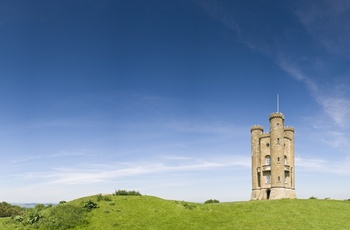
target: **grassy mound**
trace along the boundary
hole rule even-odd
[[[350,223],[347,219],[350,215],[350,201],[324,200],[311,199],[307,200],[288,200],[252,201],[225,203],[203,204],[166,200],[149,196],[104,196],[98,195],[78,199],[55,207],[47,208],[41,211],[41,219],[34,225],[26,225],[7,219],[0,220],[0,229],[45,229],[68,229],[68,226],[58,225],[73,219],[79,220],[77,223],[73,221],[70,226],[76,229],[92,230],[101,229],[215,229],[335,229],[350,229]],[[98,205],[88,210],[82,207],[90,202]],[[62,207],[68,207],[65,212]],[[57,225],[47,225],[51,223]],[[56,217],[53,213],[57,213]]]

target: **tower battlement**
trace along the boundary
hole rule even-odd
[[[253,125],[251,128],[251,132],[254,130],[259,130],[263,131],[263,127],[260,125]]]
[[[280,118],[284,119],[284,115],[282,113],[278,112],[274,113],[271,113],[269,117],[269,121],[270,120],[274,118]]]
[[[295,132],[294,127],[290,126],[285,126],[284,129],[284,131],[288,131]]]
[[[290,126],[284,126],[284,115],[279,112],[269,114],[270,128],[270,132],[264,132],[263,127],[259,125],[255,125],[251,127],[251,141],[252,173],[252,190],[251,199],[254,200],[277,199],[290,198],[296,198],[295,189],[294,153],[294,128]]]

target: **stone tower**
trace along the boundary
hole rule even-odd
[[[284,124],[284,115],[281,113],[272,113],[269,118],[270,124],[270,132],[264,133],[263,127],[259,125],[252,126],[251,130],[252,184],[252,189],[251,200],[279,199],[286,198],[296,198],[295,187],[294,156],[294,128],[289,126],[285,127]]]

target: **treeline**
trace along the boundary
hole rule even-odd
[[[25,209],[19,206],[8,204],[10,203],[5,202],[1,202],[0,205],[0,217],[9,217],[18,215],[22,215],[25,211]]]
[[[112,195],[121,196],[141,196],[141,193],[137,191],[133,190],[127,191],[129,190],[116,190],[114,194]]]

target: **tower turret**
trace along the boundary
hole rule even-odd
[[[260,179],[258,173],[260,146],[260,139],[259,139],[263,132],[263,127],[259,125],[256,125],[251,127],[251,153],[252,173],[252,189],[251,200],[255,200],[259,198],[260,189],[260,185],[259,181]]]
[[[277,199],[284,198],[284,140],[284,115],[281,113],[272,113],[270,116],[270,138],[271,146],[270,150],[271,158],[271,190],[270,199]]]
[[[286,191],[287,195],[291,198],[296,198],[295,187],[295,174],[294,167],[295,163],[294,158],[294,128],[290,126],[288,126],[284,128],[285,136],[285,154],[286,158],[285,167],[285,171]]]

